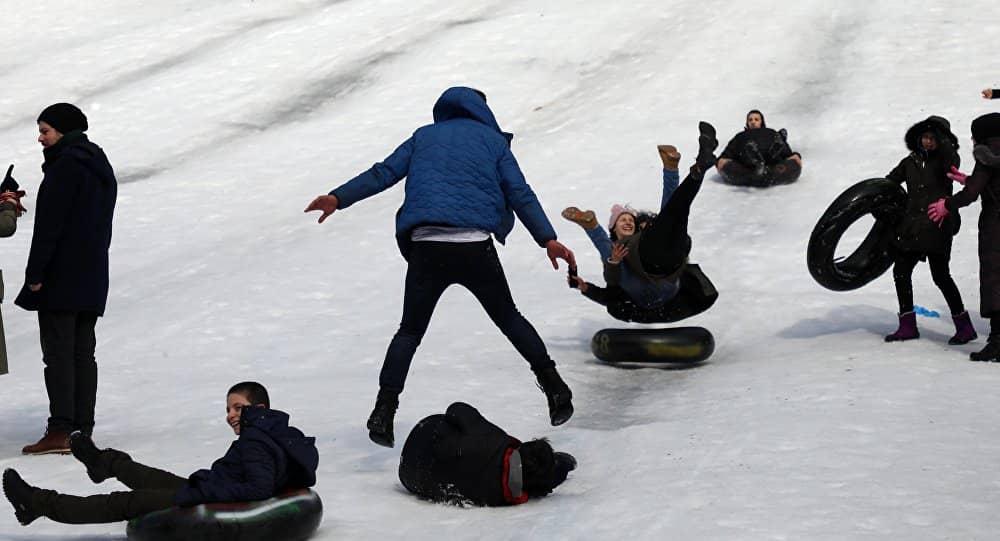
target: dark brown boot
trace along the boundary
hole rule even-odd
[[[596,215],[593,210],[582,211],[576,207],[568,207],[561,212],[562,217],[581,226],[583,228],[587,230],[593,229],[598,226]]]
[[[679,166],[680,154],[676,147],[672,145],[658,145],[657,149],[663,163],[664,170],[677,171]]]
[[[26,446],[22,448],[22,454],[29,455],[54,454],[70,454],[69,432],[46,430],[45,434],[38,442]]]

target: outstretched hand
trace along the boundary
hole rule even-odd
[[[989,88],[982,90],[982,97],[985,99],[992,99],[993,97],[993,90],[992,88]]]
[[[960,184],[965,185],[968,175],[963,173],[954,166],[953,165],[946,174],[948,178]]]
[[[322,212],[322,213],[318,220],[318,223],[323,223],[327,217],[336,211],[339,205],[339,199],[333,195],[320,195],[313,200],[306,208],[304,212],[309,212],[318,210]]]
[[[928,205],[927,214],[930,220],[938,225],[938,227],[941,227],[943,221],[950,213],[945,204],[946,198],[942,198]]]
[[[612,252],[610,257],[609,262],[613,264],[618,264],[628,255],[629,251],[625,244],[619,242],[615,242],[612,247]]]
[[[573,252],[556,240],[551,238],[545,245],[547,255],[551,262],[554,269],[559,270],[557,259],[561,259],[567,262],[570,267],[576,267],[575,257]]]

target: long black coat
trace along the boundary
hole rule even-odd
[[[982,316],[987,318],[1000,316],[1000,137],[994,137],[986,140],[985,144],[976,146],[973,152],[976,162],[973,172],[967,179],[964,188],[947,200],[946,207],[953,213],[982,196],[982,206],[978,224],[979,228],[980,290]]]
[[[108,252],[112,234],[112,223],[117,191],[117,182],[112,168],[102,149],[80,132],[72,132],[63,136],[57,144],[45,150],[44,177],[38,190],[32,241],[25,273],[25,284],[14,303],[28,310],[91,312],[104,315],[109,285]],[[32,293],[26,285],[42,283],[42,290]]]
[[[950,168],[960,166],[960,159],[957,152],[957,139],[950,131],[946,121],[937,117],[931,117],[912,126],[907,132],[904,138],[910,153],[885,177],[894,182],[906,185],[907,203],[903,216],[896,228],[893,244],[902,251],[926,254],[947,254],[951,252],[952,239],[958,228],[959,216],[957,212],[950,214],[940,227],[927,217],[927,205],[943,198],[951,196],[953,192],[953,183],[946,175]],[[924,151],[920,144],[920,136],[927,131],[934,133],[939,147],[931,152]]]
[[[210,469],[199,470],[189,477],[188,484],[175,494],[175,503],[184,506],[215,502],[240,502],[267,499],[286,489],[313,487],[316,481],[315,473],[318,466],[318,452],[315,446],[315,438],[307,437],[299,430],[288,425],[289,415],[281,411],[260,407],[247,407],[242,410],[240,436],[230,447],[224,456],[213,463]]]
[[[492,506],[510,505],[526,501],[526,495],[512,494],[506,481],[511,453],[521,443],[485,419],[473,406],[459,402],[450,405],[445,414],[432,415],[420,421],[409,434],[401,452],[399,475],[402,484],[410,491],[420,496],[434,501]]]

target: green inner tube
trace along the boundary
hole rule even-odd
[[[203,504],[187,508],[176,507],[151,513],[129,521],[127,528],[127,539],[137,541],[299,541],[308,539],[318,528],[322,518],[322,503],[318,495],[312,490],[300,489],[263,501],[235,503]]]

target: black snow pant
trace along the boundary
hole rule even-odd
[[[926,255],[933,280],[944,296],[952,315],[956,315],[966,311],[960,292],[950,274],[950,253]],[[913,311],[914,307],[912,283],[912,272],[923,255],[916,252],[901,252],[896,255],[893,270],[893,275],[899,306],[899,314]]]
[[[110,473],[131,490],[82,497],[62,494],[51,490],[39,489],[32,495],[32,506],[44,516],[56,522],[75,524],[108,523],[133,519],[155,511],[166,509],[174,506],[174,495],[188,483],[185,479],[168,472],[143,465],[132,460],[126,454],[105,449],[104,453],[119,453],[118,457],[111,462]]]
[[[388,348],[380,375],[380,387],[398,393],[402,391],[412,359],[427,329],[436,304],[447,287],[455,283],[463,286],[475,296],[495,324],[536,372],[554,365],[541,338],[533,327],[516,308],[492,239],[478,242],[460,243],[419,241],[413,243],[409,254],[401,323]]]
[[[639,258],[644,270],[649,274],[668,275],[677,271],[686,261],[691,249],[691,240],[688,234],[688,224],[691,204],[702,186],[704,173],[690,172],[680,184],[652,222],[643,231],[639,241]]]
[[[44,376],[50,409],[48,427],[49,431],[71,432],[77,429],[91,435],[94,427],[98,369],[95,359],[96,338],[95,329],[98,316],[92,312],[38,311],[41,347],[45,366]]]

